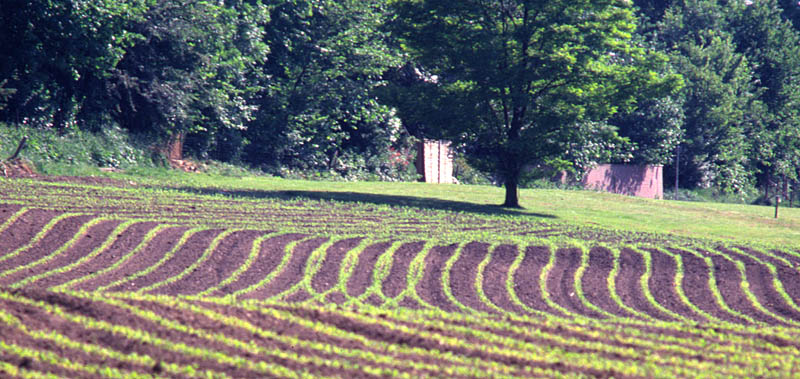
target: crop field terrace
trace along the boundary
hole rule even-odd
[[[169,377],[259,378],[266,377],[688,377],[800,377],[800,248],[790,243],[794,213],[787,212],[787,221],[773,225],[765,219],[738,231],[721,226],[719,233],[766,236],[764,240],[720,237],[689,212],[673,211],[690,232],[660,233],[642,228],[602,224],[625,215],[604,215],[592,223],[569,220],[562,214],[527,213],[440,199],[412,201],[413,194],[376,196],[316,195],[311,191],[278,191],[268,185],[251,189],[140,184],[123,181],[47,181],[0,179],[0,377]],[[564,190],[560,195],[588,204],[595,194]],[[677,205],[664,201],[648,203],[662,213]],[[603,195],[606,202],[632,202],[627,198]],[[731,215],[732,223],[761,217]]]

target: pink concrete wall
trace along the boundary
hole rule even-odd
[[[663,166],[657,165],[632,165],[610,164],[603,164],[597,166],[586,173],[581,182],[585,189],[592,189],[614,193],[648,198],[659,199],[663,198]]]
[[[423,175],[423,181],[429,183],[453,183],[453,169],[452,154],[450,154],[450,141],[424,140],[417,145],[417,161],[416,163],[418,172]]]

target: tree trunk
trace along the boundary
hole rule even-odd
[[[506,192],[505,197],[505,201],[502,205],[503,207],[516,208],[522,208],[519,204],[518,175],[513,175],[513,177],[505,179],[505,186]]]

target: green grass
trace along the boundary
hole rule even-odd
[[[201,174],[185,174],[172,171],[141,170],[134,174],[105,174],[108,176],[149,186],[178,188],[189,191],[209,194],[214,193],[235,197],[268,198],[283,198],[304,197],[321,200],[457,211],[482,215],[517,216],[528,219],[629,232],[665,233],[684,237],[763,245],[794,249],[800,247],[800,208],[782,208],[778,219],[773,218],[775,208],[766,206],[645,199],[598,192],[551,189],[524,189],[520,191],[522,210],[504,209],[497,206],[503,199],[504,189],[499,187],[467,185],[443,185],[419,183],[355,182],[329,182],[294,180],[255,176],[231,177]]]

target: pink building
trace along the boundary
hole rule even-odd
[[[614,193],[648,198],[659,199],[663,199],[663,166],[659,165],[635,165],[613,164],[601,164],[590,170],[583,177],[581,184],[587,189],[592,189]]]

